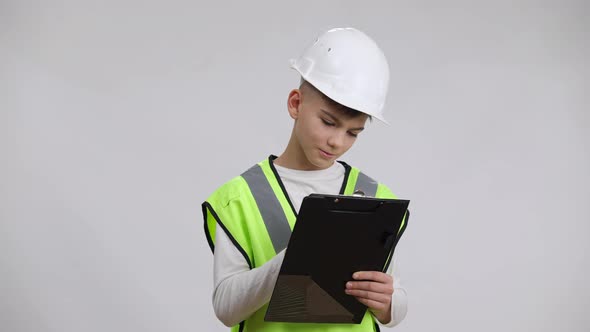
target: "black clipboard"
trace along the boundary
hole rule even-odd
[[[366,311],[367,307],[344,292],[346,282],[352,280],[352,274],[357,271],[384,271],[392,258],[395,247],[407,225],[409,200],[336,195],[311,194],[303,200],[265,316],[265,321],[313,323],[360,323]]]

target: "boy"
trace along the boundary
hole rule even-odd
[[[398,269],[389,267],[389,274],[378,271],[357,271],[344,291],[369,307],[361,324],[321,324],[265,322],[264,317],[283,258],[292,227],[303,198],[311,193],[342,194],[349,195],[359,189],[369,196],[388,198],[394,197],[387,187],[378,183],[355,168],[336,160],[349,149],[363,130],[367,119],[376,118],[385,122],[382,112],[388,88],[389,70],[385,56],[373,40],[354,28],[328,30],[305,50],[301,57],[291,62],[292,67],[301,74],[302,80],[299,88],[289,92],[287,107],[294,124],[290,139],[284,152],[279,157],[271,156],[217,189],[203,205],[206,235],[214,255],[214,289],[213,302],[216,316],[233,331],[374,331],[379,329],[375,321],[387,326],[395,326],[405,317],[407,301],[405,291],[400,285],[397,276],[390,275]]]

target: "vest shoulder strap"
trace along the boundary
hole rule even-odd
[[[343,194],[346,195],[351,195],[355,193],[355,192],[359,192],[366,196],[376,197],[377,191],[380,184],[375,180],[359,170],[358,168],[354,167],[350,167],[350,171],[348,173],[347,182]]]
[[[283,194],[277,192],[276,188],[273,188],[272,184],[274,177],[268,176],[268,171],[269,165],[267,160],[255,165],[241,175],[246,182],[254,199],[271,240],[276,254],[286,248],[291,234],[291,227],[279,198]],[[267,171],[265,174],[265,167]]]

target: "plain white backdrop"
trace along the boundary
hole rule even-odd
[[[292,123],[286,112],[286,95],[300,80],[287,63],[322,31],[337,26],[353,26],[366,32],[381,45],[390,63],[392,77],[386,115],[393,125],[371,124],[343,159],[390,186],[400,197],[411,199],[412,218],[397,251],[410,300],[408,315],[395,331],[588,331],[590,324],[590,245],[587,239],[590,232],[590,83],[590,7],[588,1],[233,1],[2,1],[0,8],[0,330],[9,332],[198,331],[227,331],[212,313],[212,257],[204,235],[200,204],[219,185],[271,154],[280,154],[287,143]]]

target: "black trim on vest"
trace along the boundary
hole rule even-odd
[[[268,159],[270,167],[280,187],[294,214],[297,217],[298,214],[294,207],[292,203],[281,179],[275,167],[273,161],[278,157],[274,155],[270,155]]]
[[[343,165],[345,169],[345,173],[343,182],[339,192],[340,195],[343,195],[345,191],[347,184],[348,179],[350,174],[351,168],[352,167],[345,162],[343,161],[338,161],[339,163]]]
[[[214,243],[209,232],[209,231],[207,223],[207,207],[206,203],[209,204],[206,202],[205,201],[202,205],[202,210],[204,222],[204,230],[206,237],[207,241],[212,252],[213,254],[214,252]]]
[[[402,228],[398,232],[398,234],[394,243],[393,246],[394,249],[398,245],[397,244],[404,232],[407,226],[410,216],[410,211],[409,209],[406,211],[405,222]],[[393,251],[394,251],[393,249],[390,253],[388,260],[383,271],[387,271],[392,260],[393,256]]]
[[[251,270],[253,266],[247,254],[243,248],[242,248],[222,222],[212,207],[206,200],[203,204],[204,222],[205,232],[211,248],[212,252],[214,252],[214,244],[212,243],[211,236],[208,229],[207,222],[206,208],[208,208],[216,221],[222,228],[232,242],[244,257],[248,264]]]
[[[374,325],[375,323],[375,330],[376,332],[380,332],[380,328],[378,323],[375,322]]]
[[[240,321],[239,328],[238,332],[243,332],[244,330],[245,325],[245,321],[242,321],[241,323]]]

